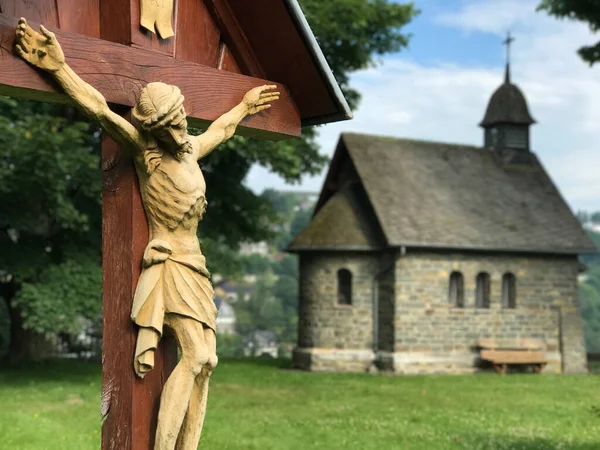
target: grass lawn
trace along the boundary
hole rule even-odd
[[[499,375],[406,377],[303,373],[280,369],[273,364],[222,360],[213,377],[203,438],[202,450],[256,449],[265,450],[301,450],[476,449],[503,450],[600,449],[600,375],[574,376]],[[95,365],[71,362],[55,362],[23,369],[0,369],[0,448],[8,450],[77,450],[100,449],[100,369]]]

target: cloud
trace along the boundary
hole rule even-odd
[[[535,10],[540,1],[534,0],[498,0],[488,1],[473,1],[466,4],[463,8],[456,11],[445,12],[438,15],[434,20],[437,24],[458,28],[464,32],[473,32],[475,31],[498,34],[506,34],[507,30],[523,27],[528,27],[532,20],[535,20]]]
[[[558,20],[534,11],[539,1],[478,0],[464,3],[462,8],[430,18],[437,26],[452,27],[459,32],[476,34],[485,33],[501,36],[509,29],[519,29],[518,42],[513,51],[513,78],[526,94],[533,117],[539,122],[532,129],[532,147],[573,209],[600,209],[600,68],[590,68],[577,57],[575,49],[595,40],[584,24]],[[407,58],[395,56],[384,60],[383,66],[355,73],[351,80],[353,86],[363,94],[363,99],[353,121],[328,125],[320,128],[320,143],[324,153],[331,154],[341,131],[351,131],[411,138],[482,145],[484,132],[476,126],[482,118],[489,98],[502,81],[503,71],[501,67],[463,66],[451,60],[433,65],[424,65]],[[247,181],[257,192],[268,186],[284,188],[285,184],[277,177],[261,168],[254,168]],[[323,175],[303,180],[301,189],[319,191]]]

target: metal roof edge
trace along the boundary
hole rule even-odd
[[[336,121],[353,119],[353,114],[346,100],[316,39],[297,0],[284,0],[292,18],[296,24],[314,59],[321,74],[325,80],[329,91],[332,95],[335,102],[340,109],[340,113],[319,117],[308,118],[303,121],[303,125],[314,125],[326,123],[321,119],[332,118]]]

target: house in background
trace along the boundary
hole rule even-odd
[[[580,254],[597,251],[530,147],[530,128],[533,123],[523,92],[511,81],[508,65],[504,82],[491,97],[483,120],[484,146],[480,147],[355,134],[342,134],[311,222],[289,245],[288,251],[299,254],[299,338],[293,361],[298,368],[319,371],[367,371],[373,366],[398,373],[469,373],[478,369],[477,344],[485,339],[499,343],[532,340],[542,343],[548,372],[574,373],[587,371],[581,316],[576,296]]]
[[[215,295],[226,300],[231,304],[235,303],[241,300],[245,301],[249,301],[252,295],[253,289],[252,285],[238,283],[236,281],[220,278],[219,282],[215,282]]]
[[[270,256],[269,255],[269,244],[265,241],[260,241],[258,242],[245,242],[241,244],[239,252],[240,254],[245,256],[252,255],[258,255],[266,257]]]
[[[227,299],[217,296],[215,298],[215,303],[218,310],[218,313],[216,321],[217,325],[217,333],[231,335],[236,334],[236,327],[237,317],[234,309]]]
[[[243,348],[244,356],[249,357],[262,357],[269,356],[267,357],[277,358],[279,353],[278,346],[278,339],[274,332],[269,330],[255,330],[246,335],[243,341]]]

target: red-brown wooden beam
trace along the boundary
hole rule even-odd
[[[163,339],[155,356],[155,368],[142,380],[136,377],[133,370],[133,358],[136,341],[136,330],[130,318],[132,300],[140,273],[142,256],[148,240],[148,229],[135,172],[130,156],[105,134],[102,145],[102,162],[103,246],[102,250],[103,262],[103,352],[102,403],[101,412],[104,419],[102,430],[102,450],[148,450],[153,449],[160,394],[164,383],[175,364],[177,354],[174,342],[168,338]],[[126,112],[125,117],[130,120],[130,113]]]
[[[153,450],[161,391],[165,382],[176,364],[177,350],[173,340],[164,335],[156,352],[154,369],[142,380],[136,377],[132,369],[132,360],[135,349],[137,332],[130,318],[132,300],[140,274],[142,256],[148,241],[148,228],[140,193],[138,181],[130,155],[105,134],[102,149],[103,205],[103,336],[102,413],[104,420],[102,427],[102,450]],[[125,41],[132,46],[136,43],[153,51],[163,50],[164,46],[156,44],[156,36],[144,36],[127,14],[120,14],[124,6],[130,11],[139,6],[137,1],[103,0],[101,4],[100,38],[106,41],[121,42],[123,33],[138,37],[133,42]],[[131,120],[131,112],[125,107],[117,107],[127,120]]]
[[[211,14],[222,34],[221,38],[228,46],[238,64],[241,65],[242,72],[249,74],[256,77],[266,77],[265,72],[258,61],[253,49],[238,22],[229,4],[226,0],[204,0]],[[261,23],[264,23],[265,18],[261,18]]]
[[[299,112],[293,100],[284,86],[265,80],[219,70],[205,66],[176,59],[163,54],[143,49],[131,47],[53,29],[64,51],[67,62],[85,81],[91,84],[103,94],[109,103],[133,107],[143,86],[152,81],[160,81],[178,86],[187,100],[184,105],[189,116],[189,126],[203,127],[239,103],[245,93],[254,87],[266,84],[277,84],[282,97],[270,109],[245,119],[239,129],[240,134],[271,139],[278,139],[301,135],[301,121]],[[0,14],[0,95],[46,101],[63,102],[69,100],[48,75],[35,70],[13,53],[14,33],[17,19]],[[38,24],[31,23],[32,28]]]

